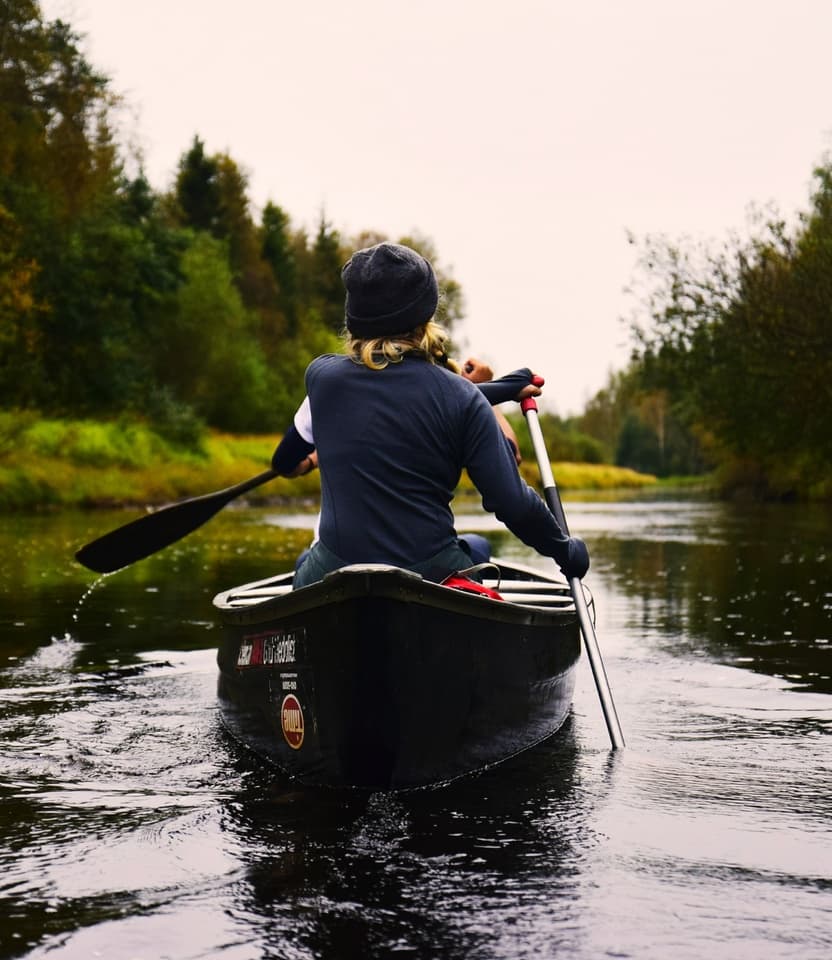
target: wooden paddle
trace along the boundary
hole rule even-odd
[[[580,577],[569,578],[569,584],[577,612],[587,654],[590,664],[613,749],[623,748],[625,744],[593,625],[587,606]],[[565,534],[569,532],[560,496],[552,473],[550,460],[545,445],[539,422],[537,404],[532,396],[519,402],[526,419],[540,473],[547,505]]]
[[[168,505],[115,529],[79,549],[75,555],[76,559],[87,568],[98,573],[112,572],[146,557],[183,538],[210,519],[232,500],[278,476],[276,471],[269,470],[238,484],[221,490]]]

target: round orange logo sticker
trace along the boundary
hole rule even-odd
[[[284,697],[281,707],[280,715],[283,734],[286,741],[291,748],[298,750],[301,746],[304,738],[304,722],[303,713],[299,702],[293,694],[289,694]]]

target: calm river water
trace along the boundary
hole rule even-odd
[[[590,544],[598,635],[628,747],[612,755],[588,665],[582,662],[572,718],[556,740],[484,775],[442,789],[409,795],[355,795],[297,789],[263,768],[224,733],[217,714],[212,596],[222,588],[285,568],[309,537],[309,518],[263,510],[229,510],[178,546],[98,582],[72,560],[73,549],[131,517],[125,513],[2,518],[0,561],[0,957],[142,960],[361,958],[530,958],[676,960],[828,960],[832,951],[832,523],[829,510],[788,505],[747,510],[703,501],[620,503],[566,503],[571,527]],[[459,524],[488,531],[498,553],[546,565],[479,517]]]

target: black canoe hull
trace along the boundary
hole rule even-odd
[[[519,602],[493,600],[432,584],[396,567],[348,567],[309,587],[288,593],[289,577],[278,577],[219,595],[215,601],[225,625],[218,651],[220,705],[225,725],[243,742],[304,784],[388,790],[408,789],[446,782],[504,760],[550,736],[560,728],[569,712],[580,651],[580,628],[565,585],[516,566],[501,566],[503,590],[514,574],[527,590]]]

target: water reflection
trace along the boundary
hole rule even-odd
[[[832,516],[826,508],[777,504],[747,509],[704,501],[636,503],[569,503],[570,525],[592,545],[593,577],[606,579],[617,593],[631,602],[631,628],[655,639],[667,652],[702,655],[785,678],[812,690],[832,692]],[[124,515],[14,518],[0,536],[0,627],[5,635],[1,656],[21,656],[36,642],[46,643],[69,632],[93,648],[122,643],[126,630],[141,632],[152,622],[154,638],[166,623],[181,636],[189,631],[178,613],[201,595],[206,600],[197,619],[196,642],[202,643],[201,626],[211,620],[210,597],[231,584],[291,567],[297,554],[310,540],[314,514],[284,514],[262,511],[230,511],[176,546],[97,583],[71,559],[74,548],[125,520]],[[534,563],[539,562],[489,517],[473,514],[460,517],[460,528],[484,530],[499,553]],[[137,591],[153,593],[154,604],[147,614],[136,608]],[[98,615],[80,616],[82,607],[107,609],[103,629]],[[94,637],[88,634],[86,623],[96,622]]]
[[[266,800],[258,789],[227,809],[226,827],[241,847],[256,853],[238,909],[242,920],[266,916],[275,955],[288,940],[302,956],[353,956],[365,948],[371,956],[407,955],[467,958],[496,950],[508,924],[510,940],[517,940],[518,909],[525,904],[529,956],[562,943],[575,952],[570,921],[574,919],[582,860],[595,841],[588,813],[591,799],[576,780],[577,744],[570,728],[556,744],[540,748],[502,768],[442,790],[390,796],[317,792],[281,793]],[[533,935],[542,925],[540,941]]]
[[[613,524],[594,542],[596,565],[620,590],[633,598],[633,627],[658,639],[664,650],[688,656],[699,653],[726,662],[781,677],[807,689],[832,693],[832,552],[828,548],[832,531],[832,518],[824,508],[787,505],[772,505],[743,509],[717,504],[701,504],[693,511],[665,508],[646,519],[647,533],[633,525],[634,514],[618,510],[619,524]],[[597,508],[580,515],[590,530],[599,512]]]
[[[440,791],[391,796],[298,791],[258,764],[224,733],[217,714],[213,594],[231,585],[289,567],[312,533],[308,516],[279,520],[274,511],[229,511],[174,548],[100,581],[72,562],[73,549],[128,518],[91,515],[10,518],[0,536],[0,955],[11,957],[205,958],[422,957],[476,958],[637,956],[641,960],[735,960],[740,957],[820,959],[828,957],[832,854],[829,741],[830,518],[812,507],[746,510],[699,501],[689,504],[567,504],[570,525],[591,544],[599,636],[629,747],[611,757],[589,671],[581,671],[571,721],[562,736],[500,768]],[[480,514],[460,525],[485,531],[499,553],[546,566]]]

